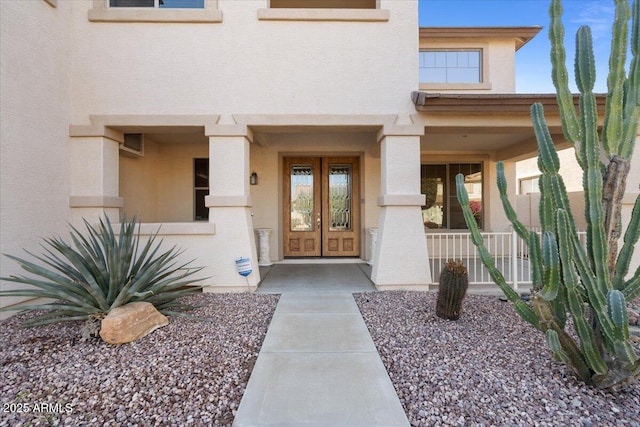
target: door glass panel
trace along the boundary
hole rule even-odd
[[[290,223],[291,231],[314,231],[314,226],[313,215],[314,209],[313,178],[313,169],[312,165],[293,165],[290,172],[291,184],[291,196],[290,204],[291,208],[290,217]]]
[[[351,230],[351,216],[352,212],[351,191],[351,165],[347,164],[339,165],[329,165],[329,229],[332,231]]]

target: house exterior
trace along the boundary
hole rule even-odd
[[[0,1],[1,37],[1,249],[4,254],[38,249],[40,236],[67,235],[69,223],[96,222],[104,211],[115,221],[137,215],[145,235],[159,230],[166,243],[184,247],[183,257],[204,268],[206,291],[246,291],[247,283],[235,268],[237,258],[249,257],[253,271],[247,281],[254,290],[260,280],[258,259],[274,261],[311,258],[371,260],[373,281],[379,289],[425,289],[432,280],[424,231],[464,229],[452,186],[454,174],[464,172],[481,227],[489,232],[509,229],[495,187],[495,163],[504,160],[514,202],[516,194],[515,162],[535,155],[536,147],[528,111],[532,102],[543,102],[552,133],[561,147],[563,141],[554,95],[515,95],[515,53],[540,31],[540,27],[458,28],[419,28],[417,1],[385,0],[83,0]],[[635,199],[640,183],[637,172],[629,178],[627,203]],[[2,276],[19,273],[19,267],[4,257],[0,262]],[[17,298],[2,301],[3,307],[21,302]]]

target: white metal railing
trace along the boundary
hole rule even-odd
[[[469,232],[427,232],[426,236],[430,267],[432,273],[433,283],[438,283],[440,272],[445,262],[450,259],[462,260],[468,270],[470,284],[492,284],[493,282],[486,267],[481,262],[477,249],[471,241],[471,236]],[[509,232],[485,232],[481,233],[484,243],[492,257],[495,265],[502,273],[506,280],[515,290],[520,285],[531,284],[531,271],[527,244],[513,231]],[[586,231],[578,232],[580,239],[584,246],[586,240]]]

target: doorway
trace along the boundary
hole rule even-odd
[[[359,159],[355,157],[284,157],[284,166],[284,257],[354,257],[360,255],[359,168]]]

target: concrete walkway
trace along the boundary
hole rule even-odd
[[[376,290],[367,273],[367,268],[371,270],[367,264],[277,264],[260,271],[262,279],[257,291],[259,293],[274,293],[278,294],[296,292],[367,292]]]
[[[282,294],[234,421],[235,427],[260,426],[361,426],[365,427],[388,426],[409,426],[409,423],[356,304],[350,292],[313,292],[307,287],[305,292],[294,292]]]

